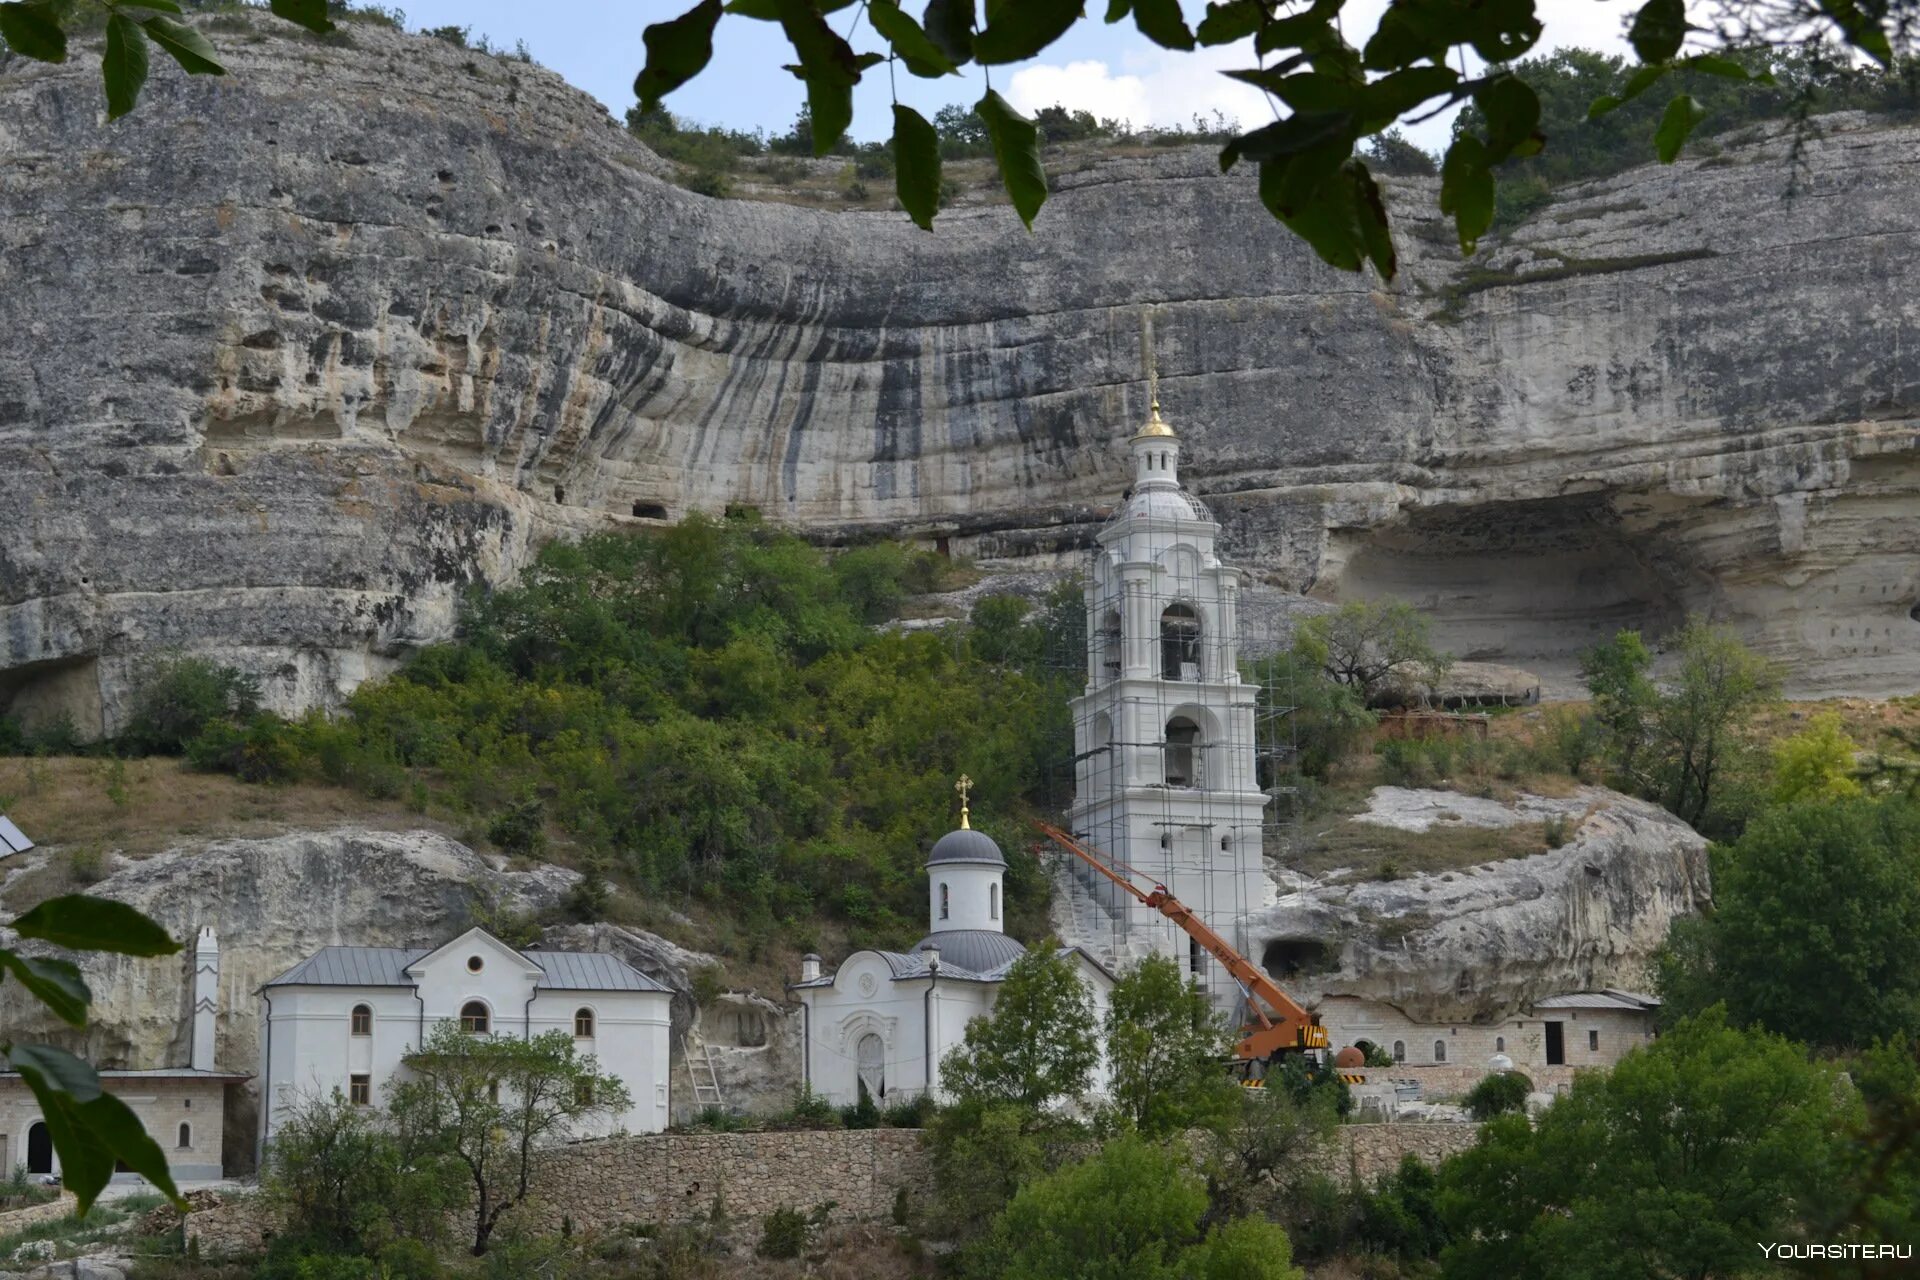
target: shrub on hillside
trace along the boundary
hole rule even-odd
[[[1524,1110],[1527,1097],[1532,1088],[1530,1080],[1520,1073],[1508,1071],[1489,1074],[1476,1084],[1465,1096],[1462,1102],[1475,1121],[1486,1121],[1495,1116]]]
[[[126,728],[119,743],[137,754],[179,754],[212,723],[244,723],[259,710],[260,692],[256,682],[240,670],[199,657],[175,656],[155,661],[142,674],[133,694]]]

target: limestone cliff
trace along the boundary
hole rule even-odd
[[[1425,183],[1392,188],[1405,273],[1391,288],[1321,266],[1201,150],[1063,172],[1032,236],[1003,208],[955,208],[926,236],[897,214],[829,212],[696,196],[660,180],[661,165],[590,101],[541,69],[363,25],[330,42],[231,17],[215,32],[233,76],[188,79],[157,63],[139,112],[107,124],[94,61],[0,66],[0,425],[0,700],[112,727],[139,656],[171,646],[209,651],[263,674],[279,706],[321,703],[448,629],[459,591],[512,573],[540,536],[739,503],[829,537],[864,529],[910,533],[993,559],[1074,548],[1125,483],[1117,442],[1143,414],[1136,313],[1157,307],[1166,412],[1189,439],[1189,475],[1227,526],[1229,554],[1272,585],[1332,598],[1394,591],[1436,611],[1443,642],[1463,657],[1511,658],[1540,671],[1619,625],[1661,626],[1696,608],[1736,623],[1807,691],[1909,689],[1920,670],[1914,400],[1920,389],[1917,129],[1833,117],[1796,163],[1779,137],[1570,189],[1470,265],[1458,262]]]
[[[1423,832],[1439,822],[1492,827],[1557,816],[1567,824],[1566,844],[1538,855],[1392,880],[1290,877],[1274,904],[1248,920],[1243,929],[1256,957],[1294,996],[1310,1002],[1327,995],[1359,996],[1389,1002],[1418,1020],[1506,1017],[1541,997],[1609,986],[1646,989],[1651,959],[1675,917],[1696,914],[1711,903],[1706,841],[1678,819],[1653,805],[1597,788],[1584,788],[1569,798],[1522,797],[1511,806],[1446,792],[1377,788],[1362,820]]]

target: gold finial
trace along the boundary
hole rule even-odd
[[[960,830],[970,830],[968,795],[974,784],[970,777],[963,774],[955,784],[955,790],[959,793],[961,802],[960,821]]]
[[[1162,419],[1158,395],[1157,365],[1153,337],[1152,310],[1148,309],[1142,312],[1142,358],[1147,377],[1150,402],[1150,415],[1148,423],[1137,432],[1133,439],[1154,438],[1177,438],[1175,431]]]

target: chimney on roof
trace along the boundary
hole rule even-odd
[[[819,979],[821,972],[821,957],[816,954],[810,953],[803,956],[801,962],[801,981],[807,982]]]
[[[194,1070],[214,1070],[219,991],[219,951],[214,928],[210,925],[199,928],[194,951],[192,1029],[190,1065]]]

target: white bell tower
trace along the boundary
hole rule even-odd
[[[1089,630],[1086,692],[1074,701],[1076,793],[1069,817],[1073,831],[1122,867],[1164,885],[1215,930],[1240,946],[1240,918],[1264,905],[1268,889],[1262,858],[1262,817],[1269,798],[1259,787],[1255,769],[1256,689],[1239,676],[1237,606],[1241,571],[1221,563],[1214,552],[1219,527],[1206,507],[1179,485],[1180,439],[1160,414],[1149,323],[1145,338],[1151,405],[1148,420],[1129,440],[1135,483],[1121,511],[1098,533],[1086,589]],[[1201,980],[1222,1010],[1238,1010],[1244,999],[1230,976],[1169,921],[1097,879],[1087,883],[1124,927],[1131,949],[1168,953]]]

